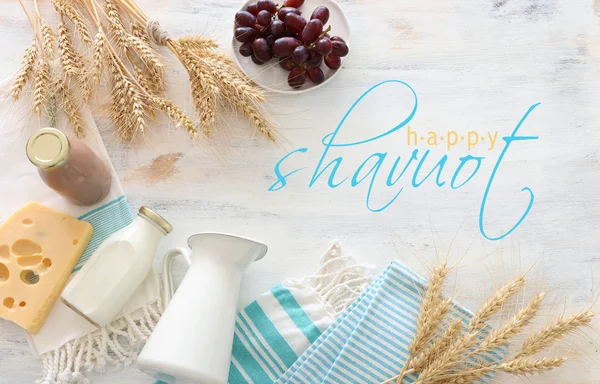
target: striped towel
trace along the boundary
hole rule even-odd
[[[320,383],[343,384],[349,383],[372,384],[380,383],[398,374],[408,358],[408,346],[414,337],[417,318],[423,293],[427,283],[425,279],[415,274],[399,262],[392,262],[376,281],[368,287],[365,291],[275,383],[280,384],[307,384]],[[456,319],[460,318],[466,325],[473,315],[456,304],[449,315]],[[492,362],[502,359],[506,351],[499,350],[486,355],[485,359]],[[487,383],[492,377],[487,375],[476,383]],[[407,376],[410,382],[416,380],[414,376]]]
[[[364,267],[355,264],[350,256],[343,254],[338,244],[334,243],[323,256],[318,269],[314,275],[300,279],[292,279],[274,287],[243,309],[237,316],[229,380],[231,384],[251,383],[262,384],[271,384],[285,372],[311,344],[315,342],[343,311],[349,305],[358,297],[370,281],[368,270]]]

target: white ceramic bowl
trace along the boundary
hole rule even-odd
[[[330,69],[323,63],[321,67],[325,75],[325,81],[319,85],[315,85],[308,79],[302,87],[298,89],[291,88],[287,82],[289,72],[281,68],[278,63],[278,58],[274,58],[263,65],[255,65],[250,57],[243,57],[239,52],[240,43],[232,37],[234,56],[235,60],[244,73],[252,79],[257,84],[266,89],[277,93],[286,94],[296,94],[305,92],[316,89],[328,83],[337,73],[341,68],[335,71]],[[335,0],[306,0],[304,4],[299,9],[304,17],[308,19],[316,7],[321,6],[326,6],[330,12],[329,22],[324,26],[324,30],[330,25],[332,29],[329,34],[332,36],[338,36],[344,39],[350,48],[350,29],[348,21],[340,5]],[[256,2],[258,0],[248,0],[240,10],[245,10],[249,4]],[[342,58],[342,66],[346,57]],[[284,0],[274,1],[281,3]]]

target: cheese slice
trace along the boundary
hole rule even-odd
[[[31,333],[37,333],[42,326],[71,273],[91,238],[94,229],[89,223],[80,221],[75,218],[50,209],[38,203],[32,202],[23,207],[6,221],[0,228],[0,317],[13,322]]]

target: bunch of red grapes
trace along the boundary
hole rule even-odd
[[[320,6],[315,9],[308,22],[302,15],[298,8],[303,5],[304,0],[284,0],[284,5],[280,7],[271,0],[259,0],[235,15],[235,39],[243,44],[239,48],[240,54],[245,57],[251,57],[253,62],[258,65],[262,65],[268,62],[274,57],[279,58],[279,65],[289,72],[288,83],[292,88],[300,88],[309,79],[315,84],[320,84],[326,79],[321,66],[323,61],[327,67],[333,70],[339,69],[341,65],[341,58],[347,55],[349,51],[347,44],[341,37],[336,36],[330,37],[331,25],[324,31],[324,26],[329,19],[329,9],[324,6]]]

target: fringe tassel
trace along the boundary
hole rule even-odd
[[[135,321],[131,313],[115,321],[109,325],[83,337],[72,341],[53,351],[47,353],[42,356],[43,377],[35,382],[39,384],[89,384],[90,382],[85,375],[93,371],[101,372],[111,369],[117,369],[130,365],[135,361],[140,350],[156,325],[162,313],[162,303],[158,301],[145,306],[142,311],[141,317]]]
[[[357,265],[354,259],[349,255],[342,253],[340,242],[334,241],[321,259],[317,270],[314,275],[305,277],[300,280],[300,284],[318,293],[325,303],[331,306],[336,316],[339,316],[363,291],[373,280],[374,272],[373,268],[362,265]]]

